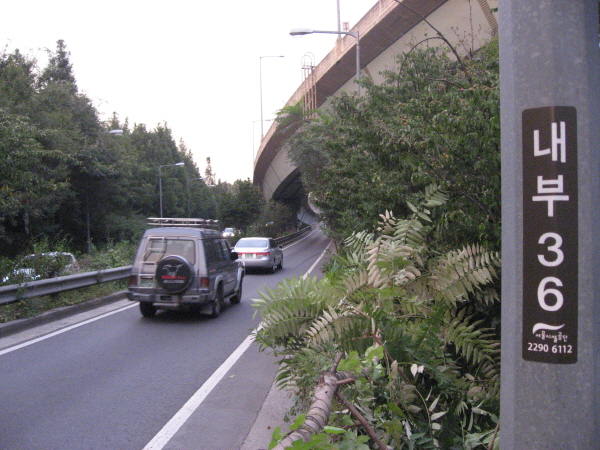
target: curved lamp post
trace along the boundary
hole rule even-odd
[[[290,36],[301,36],[309,34],[326,34],[349,35],[356,39],[356,73],[357,91],[357,95],[360,96],[360,83],[359,85],[360,77],[360,40],[358,31],[354,32],[348,31],[327,31],[307,29],[295,29],[290,32]]]
[[[162,196],[162,179],[161,170],[163,167],[180,166],[184,166],[184,162],[179,162],[179,163],[164,165],[159,165],[159,193],[160,213],[160,218],[163,218]]]

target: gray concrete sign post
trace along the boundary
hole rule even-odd
[[[500,442],[502,450],[573,449],[600,449],[600,65],[598,0],[507,0],[500,3],[500,55],[502,146],[502,357]]]

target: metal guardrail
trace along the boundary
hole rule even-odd
[[[299,231],[295,233],[278,238],[274,239],[277,245],[284,245],[297,239],[312,230],[312,227],[308,225]]]
[[[132,265],[92,272],[84,273],[33,281],[15,285],[4,286],[0,287],[0,305],[17,302],[22,299],[54,294],[70,290],[77,289],[94,285],[128,278]]]
[[[0,305],[5,304],[13,303],[23,299],[60,293],[65,291],[72,290],[112,281],[116,281],[128,278],[132,265],[92,272],[85,273],[28,282],[16,285],[0,286]],[[312,229],[311,225],[306,227],[295,233],[274,239],[278,245],[284,245],[301,237]]]

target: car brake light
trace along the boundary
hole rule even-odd
[[[257,256],[269,256],[270,254],[270,252],[263,252],[259,253],[256,253]]]
[[[210,279],[207,277],[201,277],[200,280],[200,287],[203,288],[207,288],[209,287],[209,283]]]
[[[137,286],[137,276],[135,275],[130,275],[129,280],[129,286]]]

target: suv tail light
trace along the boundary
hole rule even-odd
[[[200,280],[200,287],[203,288],[208,288],[209,286],[210,279],[207,277],[201,277]]]
[[[133,287],[137,286],[137,276],[135,275],[130,275],[129,280],[129,286],[133,286]]]

